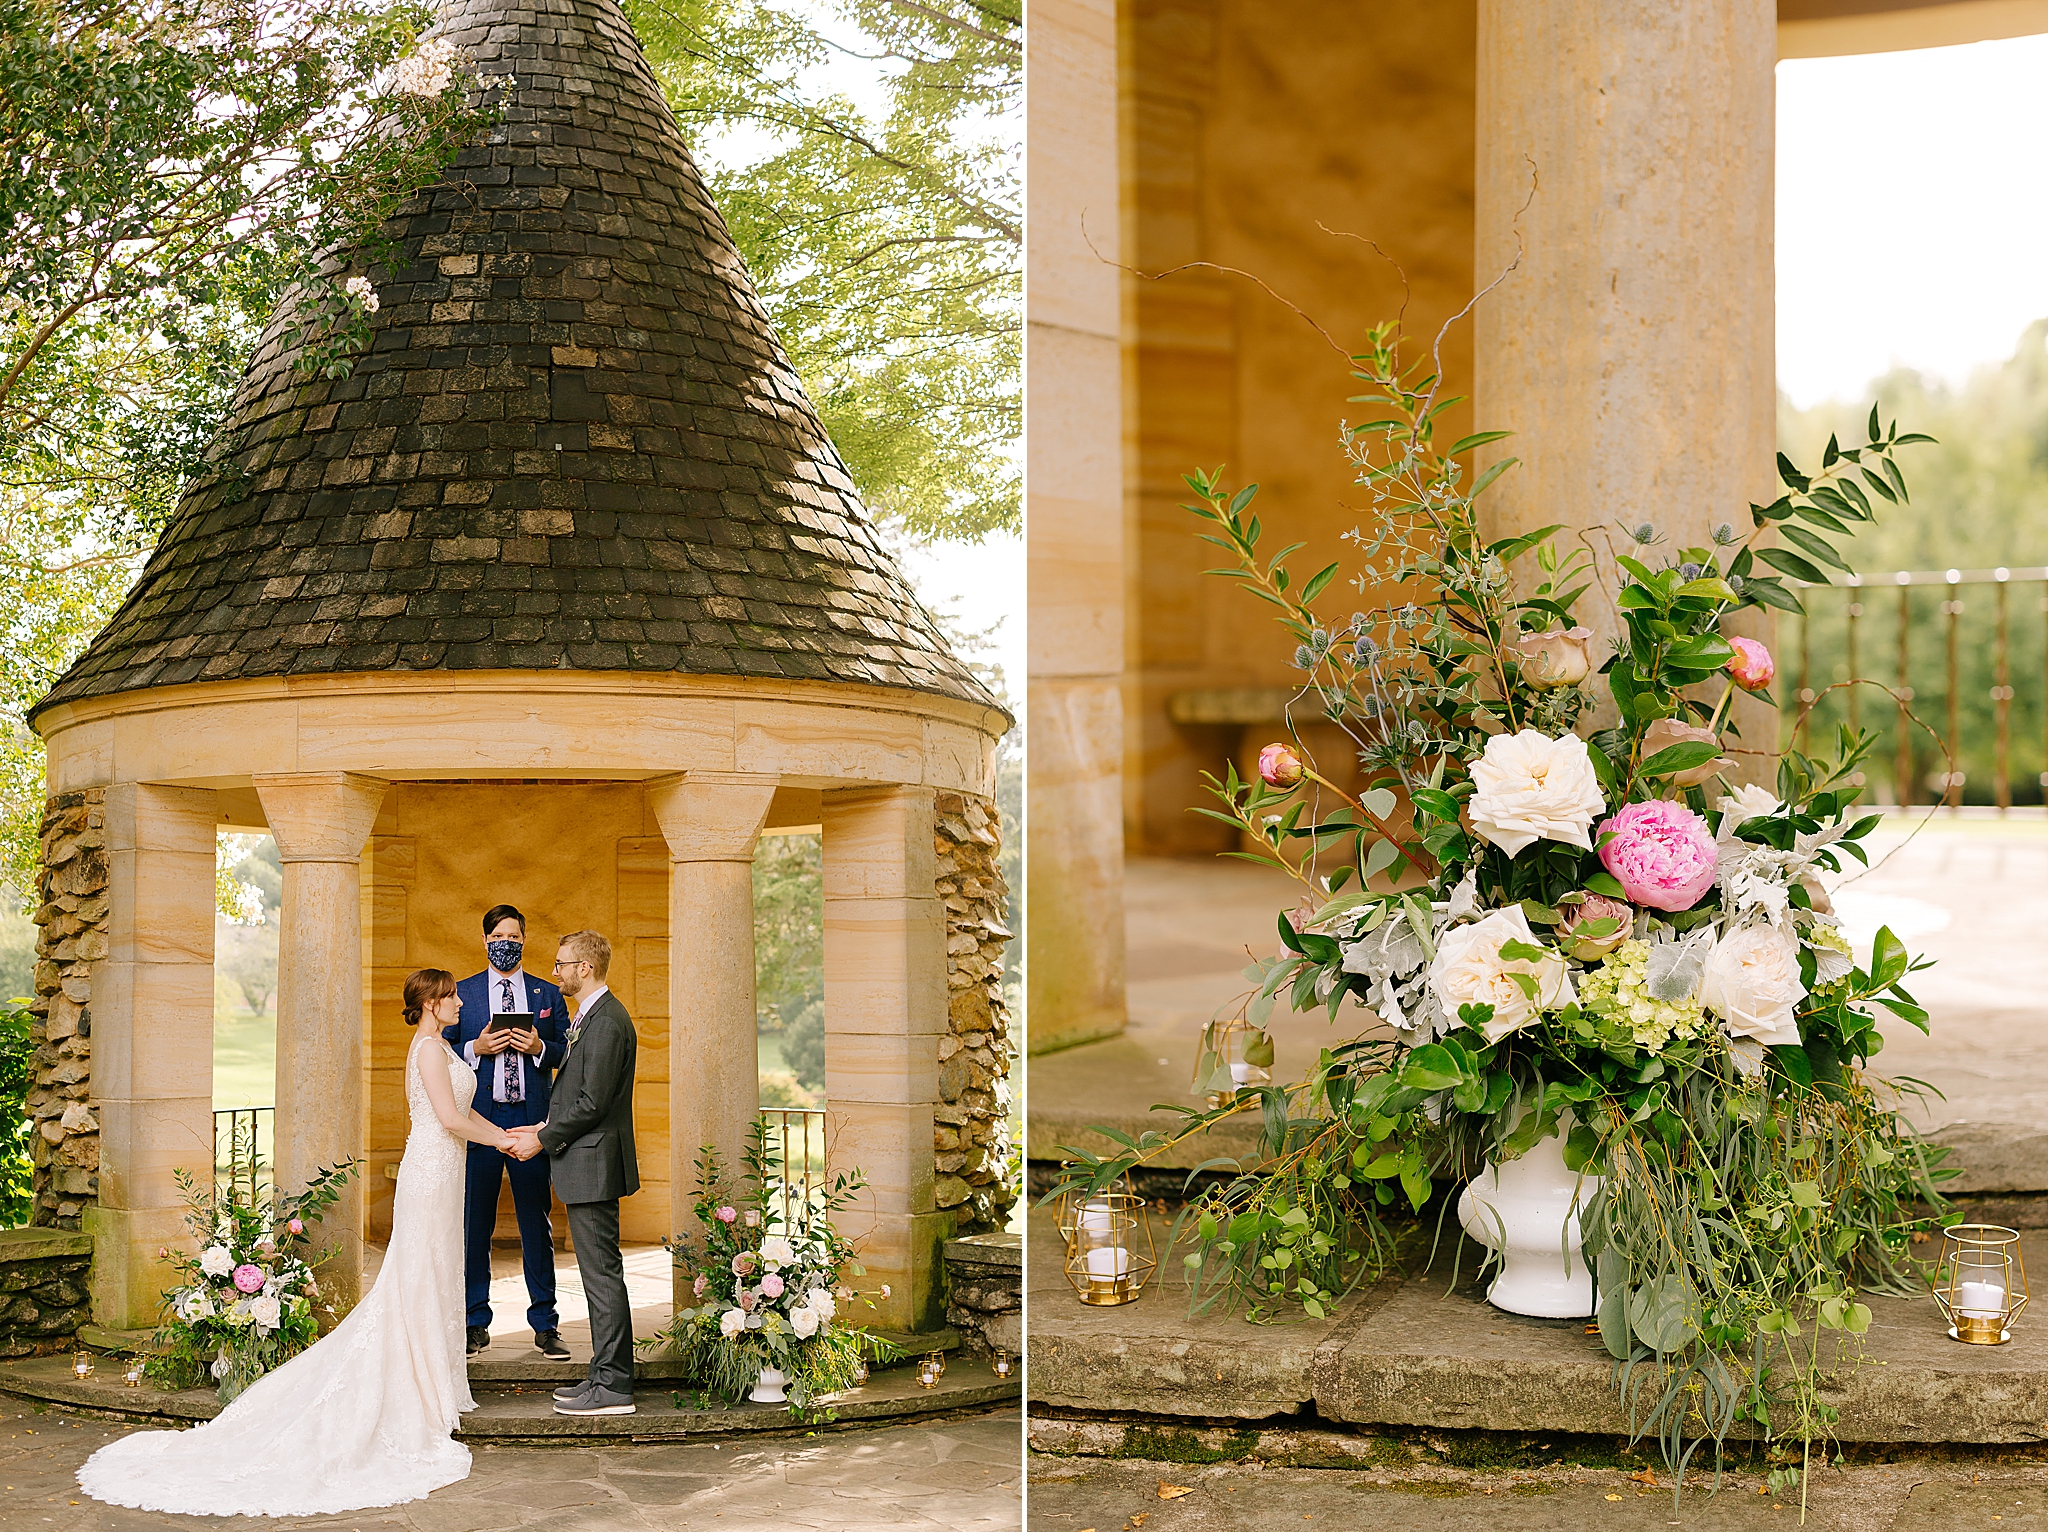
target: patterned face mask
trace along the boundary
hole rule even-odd
[[[511,973],[517,968],[522,958],[524,945],[522,941],[506,939],[487,940],[487,956],[492,967],[502,973]]]

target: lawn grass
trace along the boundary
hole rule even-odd
[[[217,1109],[275,1105],[275,1015],[258,1015],[243,1008],[217,1007],[214,1023],[213,1105]]]

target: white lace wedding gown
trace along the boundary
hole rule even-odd
[[[375,1286],[327,1337],[248,1388],[211,1421],[193,1430],[138,1433],[101,1448],[78,1470],[78,1483],[90,1496],[110,1504],[164,1512],[221,1515],[315,1515],[404,1503],[469,1476],[472,1454],[450,1438],[461,1412],[474,1408],[465,1361],[465,1283],[462,1247],[465,1141],[443,1128],[421,1083],[420,1068],[447,1067],[459,1110],[468,1111],[476,1074],[431,1033],[413,1043],[406,1075],[411,1127],[397,1179],[391,1240]]]

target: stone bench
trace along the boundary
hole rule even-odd
[[[68,1348],[79,1329],[91,1320],[87,1282],[93,1247],[91,1236],[79,1232],[39,1227],[0,1231],[0,1359],[51,1354]]]

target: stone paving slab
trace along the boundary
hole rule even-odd
[[[637,1413],[633,1416],[567,1417],[552,1412],[552,1379],[534,1388],[476,1389],[478,1409],[464,1415],[458,1438],[466,1441],[562,1439],[657,1440],[803,1429],[784,1407],[746,1403],[728,1406],[672,1382],[646,1380],[636,1388]],[[28,1400],[144,1419],[153,1423],[204,1422],[220,1411],[217,1395],[210,1389],[168,1391],[148,1384],[128,1389],[112,1367],[83,1382],[71,1375],[69,1358],[51,1357],[0,1364],[0,1392]],[[1016,1402],[1022,1389],[1018,1378],[998,1379],[984,1360],[954,1356],[937,1388],[922,1389],[910,1365],[875,1371],[864,1386],[830,1398],[829,1407],[841,1423],[1004,1407]]]
[[[517,1532],[730,1532],[757,1528],[791,1532],[890,1527],[913,1532],[1006,1532],[1021,1528],[1021,1419],[1014,1407],[958,1418],[766,1439],[590,1446],[480,1444],[468,1479],[408,1505],[333,1516],[272,1518],[183,1517],[104,1506],[77,1491],[75,1470],[96,1448],[137,1427],[0,1398],[0,1532],[162,1532],[166,1529],[236,1529],[240,1532]]]
[[[1062,1246],[1050,1216],[1033,1215],[1029,1397],[1042,1405],[1183,1420],[1270,1419],[1312,1411],[1320,1420],[1370,1427],[1626,1434],[1632,1428],[1611,1358],[1583,1321],[1547,1321],[1506,1314],[1485,1303],[1475,1280],[1477,1247],[1464,1247],[1462,1281],[1451,1281],[1449,1252],[1432,1273],[1382,1283],[1347,1300],[1332,1321],[1257,1325],[1216,1312],[1190,1319],[1171,1257],[1162,1262],[1167,1284],[1126,1308],[1088,1309],[1070,1295],[1060,1271]],[[1858,1362],[1826,1340],[1821,1356],[1836,1381],[1826,1398],[1842,1412],[1838,1435],[1848,1442],[2023,1444],[2048,1441],[2048,1316],[2020,1320],[2010,1345],[1969,1347],[1949,1340],[1932,1299],[1873,1298],[1873,1322]],[[2048,1272],[2048,1231],[2027,1233],[2023,1249],[2032,1270]]]
[[[1623,1468],[1553,1468],[1484,1472],[1409,1465],[1330,1469],[1286,1468],[1251,1460],[1200,1465],[1125,1459],[1085,1461],[1033,1457],[1028,1478],[1032,1532],[1104,1532],[1142,1527],[1145,1532],[1309,1532],[1326,1523],[1343,1528],[1398,1528],[1402,1532],[1633,1532],[1679,1526],[1698,1532],[1801,1527],[1799,1494],[1767,1494],[1761,1473],[1742,1470],[1725,1475],[1718,1493],[1691,1487],[1676,1505],[1666,1475],[1653,1471],[1654,1487]],[[2011,1532],[2048,1530],[2048,1469],[2033,1465],[1906,1461],[1814,1473],[1802,1532]]]
[[[1160,1277],[1137,1301],[1116,1308],[1092,1308],[1080,1302],[1063,1276],[1064,1246],[1049,1208],[1030,1214],[1028,1242],[1027,1384],[1032,1401],[1070,1408],[1133,1411],[1161,1415],[1255,1419],[1297,1414],[1315,1399],[1314,1370],[1318,1349],[1358,1317],[1356,1300],[1335,1319],[1259,1327],[1217,1312],[1191,1317],[1177,1261],[1163,1258],[1168,1221],[1154,1219],[1162,1257]]]

